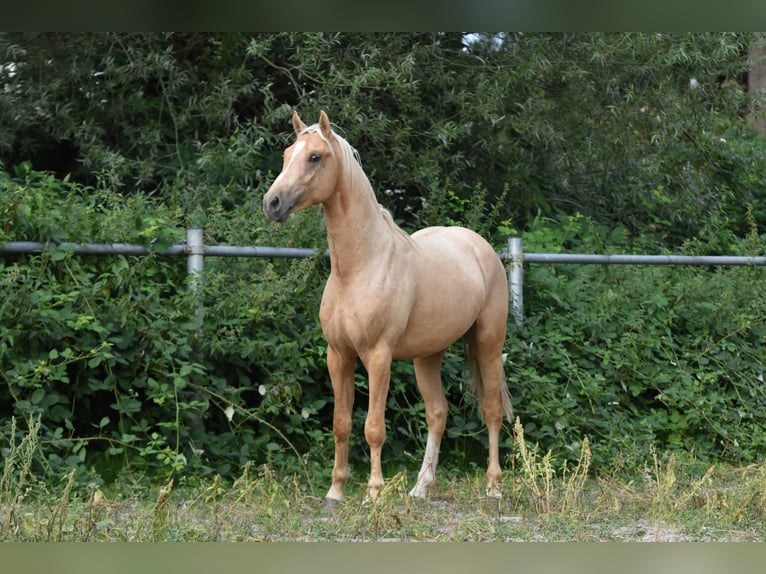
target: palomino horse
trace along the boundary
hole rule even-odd
[[[283,223],[290,214],[313,204],[323,204],[332,270],[325,287],[319,314],[323,332],[328,344],[327,361],[333,389],[335,454],[331,486],[326,496],[329,501],[344,500],[343,487],[349,476],[348,455],[354,395],[354,374],[357,357],[361,359],[369,378],[369,404],[364,433],[370,449],[371,469],[367,493],[374,501],[384,482],[381,467],[381,451],[386,435],[385,410],[393,359],[413,359],[417,383],[425,403],[428,436],[423,462],[411,496],[424,497],[435,478],[441,440],[445,429],[448,408],[441,380],[441,361],[447,347],[463,336],[473,384],[489,434],[488,495],[499,496],[501,475],[498,440],[504,414],[511,419],[511,402],[503,371],[502,356],[508,311],[508,287],[505,269],[493,248],[475,232],[459,227],[430,227],[409,235],[395,224],[390,214],[379,204],[352,145],[333,131],[324,110],[317,124],[307,127],[295,112],[292,121],[298,140],[285,150],[282,170],[263,198],[263,212],[271,219]]]

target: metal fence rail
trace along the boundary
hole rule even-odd
[[[524,253],[521,237],[513,237],[508,240],[507,259],[511,262],[508,276],[512,310],[513,316],[519,326],[523,320],[523,263],[553,264],[597,264],[608,265],[612,264],[629,265],[682,265],[713,266],[717,265],[728,266],[766,266],[766,257],[756,256],[692,256],[670,255],[639,255],[619,254],[615,255],[593,254],[537,253]]]
[[[117,255],[144,256],[153,253],[165,256],[187,256],[187,271],[195,276],[190,287],[196,291],[199,287],[199,276],[204,268],[204,257],[304,258],[317,255],[319,251],[309,248],[263,247],[255,246],[214,246],[204,245],[202,228],[190,228],[183,243],[159,250],[154,250],[146,246],[118,243],[108,244],[47,243],[26,241],[8,242],[0,245],[0,254],[28,254],[41,253],[51,249],[63,249],[78,255]],[[670,255],[619,255],[551,253],[524,253],[522,239],[518,237],[508,239],[508,249],[497,253],[503,261],[510,262],[508,275],[512,315],[519,326],[523,320],[523,263],[546,264],[657,265],[681,265],[766,266],[766,257],[752,256],[692,256]]]

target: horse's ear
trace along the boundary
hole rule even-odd
[[[330,136],[331,130],[330,122],[328,117],[324,110],[320,111],[319,127],[321,132],[324,137],[327,138]]]
[[[293,126],[296,134],[300,134],[306,128],[306,124],[302,121],[297,112],[298,111],[294,111],[292,119]]]

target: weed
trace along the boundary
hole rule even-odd
[[[65,523],[66,515],[69,508],[69,503],[72,487],[74,483],[75,471],[73,470],[63,479],[64,485],[63,489],[56,502],[51,509],[51,515],[48,521],[47,526],[46,541],[60,541],[64,539]]]
[[[527,500],[537,515],[574,515],[587,489],[591,460],[590,442],[586,436],[581,442],[580,455],[572,469],[566,460],[559,465],[555,464],[551,451],[540,457],[538,444],[530,446],[526,441],[522,424],[517,416],[513,429],[516,449],[517,479],[514,483],[513,490],[516,505],[523,505],[522,501]],[[560,473],[555,470],[556,466],[560,467]]]
[[[409,498],[406,472],[401,471],[388,479],[376,502],[367,501],[365,484],[359,484],[346,501],[332,508],[322,504],[304,484],[302,474],[289,474],[279,467],[246,464],[233,482],[217,474],[204,481],[180,476],[155,484],[151,477],[126,475],[114,486],[79,488],[73,471],[55,486],[43,485],[30,462],[37,447],[35,425],[13,444],[13,457],[7,457],[2,482],[3,541],[230,541],[538,541],[657,540],[760,540],[766,533],[761,523],[766,509],[766,464],[733,469],[713,465],[702,472],[696,462],[656,451],[643,475],[632,477],[615,468],[610,475],[594,476],[590,470],[590,441],[583,440],[578,461],[570,467],[526,441],[521,423],[515,421],[515,466],[504,483],[505,499],[488,499],[483,491],[484,474],[477,470],[467,476],[444,469],[428,500]]]
[[[4,452],[5,460],[2,477],[0,481],[0,536],[5,537],[20,526],[19,517],[19,508],[26,497],[29,493],[35,478],[31,471],[34,455],[38,448],[39,438],[38,434],[41,426],[40,417],[31,419],[28,431],[17,443],[16,430],[17,430],[15,417],[11,418],[10,438],[6,452]]]
[[[174,482],[171,478],[168,483],[160,489],[158,495],[151,512],[151,537],[152,541],[156,541],[164,539],[167,533],[168,524],[172,510],[170,504],[170,497]]]
[[[568,475],[568,468],[565,460],[563,467],[563,471],[564,492],[561,504],[561,512],[565,513],[569,510],[575,508],[579,499],[583,493],[587,482],[591,459],[591,452],[589,446],[589,441],[586,436],[582,442],[580,457],[574,469]]]
[[[406,526],[410,521],[412,513],[412,500],[408,495],[407,473],[403,471],[398,473],[386,482],[381,490],[378,498],[373,503],[365,497],[363,504],[366,525],[372,530],[372,536],[374,540],[386,539],[407,540],[407,530]]]
[[[515,445],[518,450],[516,457],[520,463],[518,477],[518,490],[515,494],[518,501],[525,497],[530,500],[535,512],[539,514],[548,514],[554,511],[554,488],[553,481],[556,474],[552,464],[552,454],[550,449],[542,458],[539,453],[539,448],[537,444],[529,445],[525,439],[524,430],[519,418],[517,417],[513,428],[515,440]],[[578,477],[574,475],[570,480],[574,480]]]

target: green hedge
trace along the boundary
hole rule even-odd
[[[518,412],[525,424],[525,435],[566,457],[578,457],[581,438],[588,436],[596,465],[641,464],[652,447],[685,451],[698,458],[750,462],[766,455],[766,390],[763,383],[766,367],[763,343],[766,338],[766,267],[534,265],[526,272],[526,319],[521,331],[508,337],[513,365],[507,370]],[[623,231],[599,228],[584,218],[571,217],[558,226],[540,224],[525,236],[525,251],[622,252],[646,253],[653,247],[627,239]],[[730,244],[730,255],[764,255],[764,238],[753,231],[746,239]],[[708,254],[705,244],[689,241],[680,254]]]
[[[269,462],[309,477],[320,491],[326,484],[332,458],[332,402],[317,311],[329,264],[322,256],[299,260],[206,258],[202,319],[187,284],[185,260],[154,254],[143,257],[74,256],[62,248],[41,254],[0,256],[0,442],[9,440],[12,416],[24,427],[40,416],[42,446],[37,465],[52,478],[75,469],[80,482],[111,480],[123,471],[236,475],[246,461]],[[764,268],[724,268],[531,265],[525,279],[525,323],[521,329],[509,324],[506,373],[526,437],[555,452],[559,461],[578,456],[581,439],[589,436],[596,469],[641,465],[650,448],[685,450],[699,458],[751,462],[766,454],[763,339],[766,335]],[[182,240],[190,217],[141,195],[125,197],[72,184],[22,167],[16,175],[0,174],[0,242],[16,240],[141,243],[159,249]],[[207,244],[307,246],[325,249],[321,211],[309,208],[281,226],[268,223],[259,211],[260,188],[236,212],[213,206],[204,214]],[[456,345],[445,357],[444,380],[452,407],[441,460],[452,467],[485,466],[486,440],[473,398],[467,395],[461,348]],[[654,247],[619,230],[602,228],[582,216],[536,221],[524,235],[526,251],[647,252]],[[383,456],[389,466],[415,469],[425,441],[423,409],[409,362],[395,363],[387,417],[390,431]],[[366,474],[367,451],[362,432],[366,401],[364,371],[359,367],[352,463]],[[753,230],[745,239],[730,237],[729,252],[753,255],[764,253],[764,239]],[[447,219],[479,218],[480,212],[446,193],[442,209]],[[694,240],[684,247],[684,254],[706,253],[709,244]],[[514,453],[510,427],[502,443],[504,456]],[[493,230],[499,236],[512,232],[505,223]]]
[[[289,451],[308,452],[325,434],[318,423],[308,444],[306,414],[315,415],[322,406],[319,393],[302,393],[301,386],[324,370],[315,310],[325,264],[323,260],[206,260],[203,321],[197,316],[195,298],[188,288],[185,261],[155,254],[144,257],[75,256],[61,247],[38,255],[17,255],[0,257],[0,381],[0,434],[9,436],[11,416],[28,421],[41,416],[44,444],[42,466],[56,475],[75,467],[85,476],[109,478],[122,468],[172,472],[185,468],[203,472],[237,472],[240,464]],[[140,195],[128,197],[85,188],[23,169],[17,178],[0,177],[1,242],[15,240],[139,243],[159,249],[184,239],[185,217]],[[269,233],[249,220],[211,211],[208,215],[208,242],[276,245],[303,244],[302,230],[315,233],[320,217],[308,212],[296,228],[269,226]]]

